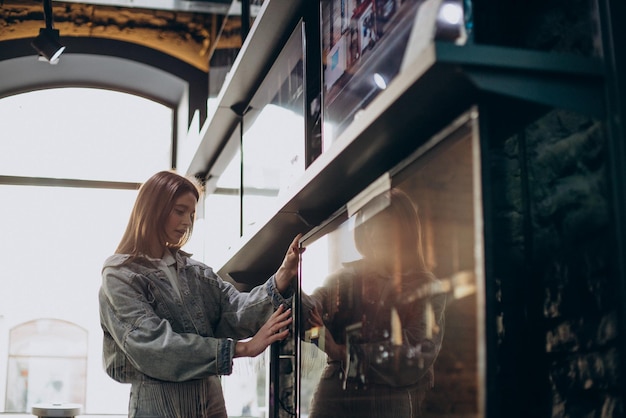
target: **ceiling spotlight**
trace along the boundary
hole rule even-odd
[[[33,47],[40,55],[42,57],[52,64],[56,64],[65,47],[60,42],[59,31],[53,28],[52,10],[51,0],[43,0],[44,16],[46,27],[39,30],[39,35],[30,43]]]
[[[59,31],[54,29],[41,28],[38,35],[31,43],[34,49],[36,50],[52,64],[55,64],[66,47],[59,42]]]

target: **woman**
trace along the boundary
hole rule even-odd
[[[398,189],[393,189],[376,198],[356,214],[354,240],[362,259],[345,264],[326,279],[323,286],[315,290],[311,296],[302,295],[306,312],[309,308],[308,322],[324,331],[321,348],[327,353],[327,364],[312,399],[309,418],[393,417],[408,418],[420,416],[420,406],[426,392],[434,383],[434,363],[440,350],[443,336],[445,297],[438,280],[426,269],[421,243],[421,228],[416,208],[406,194]]]
[[[219,376],[231,374],[234,357],[253,357],[263,352],[267,346],[286,337],[292,318],[289,310],[292,280],[297,273],[299,258],[298,235],[291,244],[279,269],[263,284],[244,294],[217,276],[210,267],[192,259],[181,248],[190,237],[200,193],[194,182],[173,172],[162,171],[149,178],[140,189],[125,232],[115,253],[106,260],[102,272],[102,284],[99,294],[101,324],[104,332],[103,354],[106,372],[116,381],[131,384],[129,417],[198,418],[227,417]]]

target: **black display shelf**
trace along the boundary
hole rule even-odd
[[[275,215],[253,233],[243,237],[232,247],[224,264],[212,266],[222,276],[244,286],[259,284],[277,269],[290,242],[299,233],[306,233],[337,211],[364,188],[395,165],[469,108],[487,100],[492,103],[500,101],[504,107],[512,102],[522,106],[568,109],[595,116],[603,116],[605,112],[603,67],[600,59],[578,56],[469,44],[461,46],[445,42],[433,42],[416,55],[415,61],[360,113],[358,118],[340,135],[328,150],[317,158],[305,171],[302,176],[277,203]],[[189,169],[188,174],[208,173],[219,152],[231,138],[237,122],[229,108],[238,100],[252,97],[254,90],[248,91],[242,85],[253,88],[266,73],[249,73],[255,82],[243,82],[247,79],[238,68],[269,68],[271,61],[254,62],[261,56],[255,45],[248,44],[239,56],[234,75],[224,89],[219,110],[209,122],[205,137]],[[256,33],[264,33],[275,23],[265,20],[265,12],[256,23]],[[279,10],[292,18],[298,6],[285,11],[286,3],[275,1],[274,18]],[[248,38],[258,39],[257,35]]]

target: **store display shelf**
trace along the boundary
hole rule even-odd
[[[513,101],[530,106],[567,108],[601,116],[605,111],[603,102],[604,86],[603,71],[600,59],[576,56],[470,44],[462,46],[444,42],[432,42],[416,55],[412,65],[408,66],[364,109],[350,126],[306,169],[304,173],[277,202],[275,214],[264,224],[240,239],[230,251],[223,264],[214,267],[220,275],[244,286],[253,285],[265,280],[279,266],[286,248],[296,234],[307,232],[336,212],[361,190],[412,152],[463,112],[485,100],[501,100],[504,105]],[[265,73],[258,69],[271,67],[270,50],[281,43],[275,25],[279,15],[293,23],[300,4],[272,0],[255,23],[253,41],[245,45],[235,64],[232,76],[220,95],[218,111],[208,123],[203,140],[187,173],[206,175],[236,129],[237,117],[231,107],[247,103]],[[272,40],[264,39],[271,32]],[[264,46],[255,44],[263,39]]]

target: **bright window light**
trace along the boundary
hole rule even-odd
[[[0,99],[0,114],[2,118],[2,151],[0,155],[1,175],[92,180],[142,182],[157,171],[170,166],[172,135],[172,109],[160,104],[140,97],[102,89],[62,88],[35,91]]]

